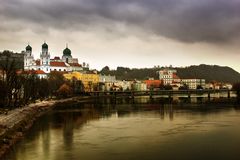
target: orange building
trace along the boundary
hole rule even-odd
[[[154,88],[159,88],[162,83],[162,81],[160,80],[145,80],[144,82],[146,83],[147,87],[147,89]]]

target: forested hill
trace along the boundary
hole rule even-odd
[[[240,74],[236,71],[229,67],[225,67],[214,65],[205,65],[204,64],[197,66],[193,66],[182,68],[173,68],[177,70],[177,75],[181,78],[201,78],[206,79],[207,82],[213,81],[226,82],[234,83],[236,82],[240,82]],[[153,78],[158,79],[158,76],[157,71],[158,71],[163,68],[151,68],[133,69],[122,67],[118,67],[117,70],[109,70],[109,67],[105,66],[100,72],[100,73],[108,75],[108,74],[112,75],[116,75],[116,78],[122,80],[131,80],[135,79],[140,80],[144,80],[150,77],[155,77]]]

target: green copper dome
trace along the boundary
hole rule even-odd
[[[42,48],[47,49],[48,49],[48,46],[45,42],[42,46]]]
[[[32,51],[32,47],[29,45],[26,47],[26,51]]]
[[[63,50],[63,55],[66,56],[71,56],[71,51],[68,47]]]

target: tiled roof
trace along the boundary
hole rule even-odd
[[[78,63],[67,63],[71,66],[78,67],[83,67]]]
[[[47,74],[42,70],[37,70],[36,69],[35,74]]]
[[[66,64],[63,62],[50,62],[50,66],[59,67],[66,67]]]
[[[50,73],[55,73],[66,74],[70,72],[66,71],[50,71]]]
[[[40,70],[31,70],[27,71],[23,71],[22,74],[46,74],[44,71]]]
[[[146,83],[148,87],[152,86],[156,87],[160,87],[158,86],[161,85],[162,81],[161,83],[161,80],[145,80],[144,82]]]
[[[60,60],[60,57],[54,57],[54,60]]]

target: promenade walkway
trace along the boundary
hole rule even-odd
[[[0,136],[2,135],[5,129],[11,128],[16,124],[23,120],[23,119],[26,115],[31,113],[31,112],[39,110],[44,107],[53,105],[56,102],[54,101],[40,101],[42,102],[33,103],[20,108],[18,108],[8,111],[8,113],[6,114],[0,114]]]

